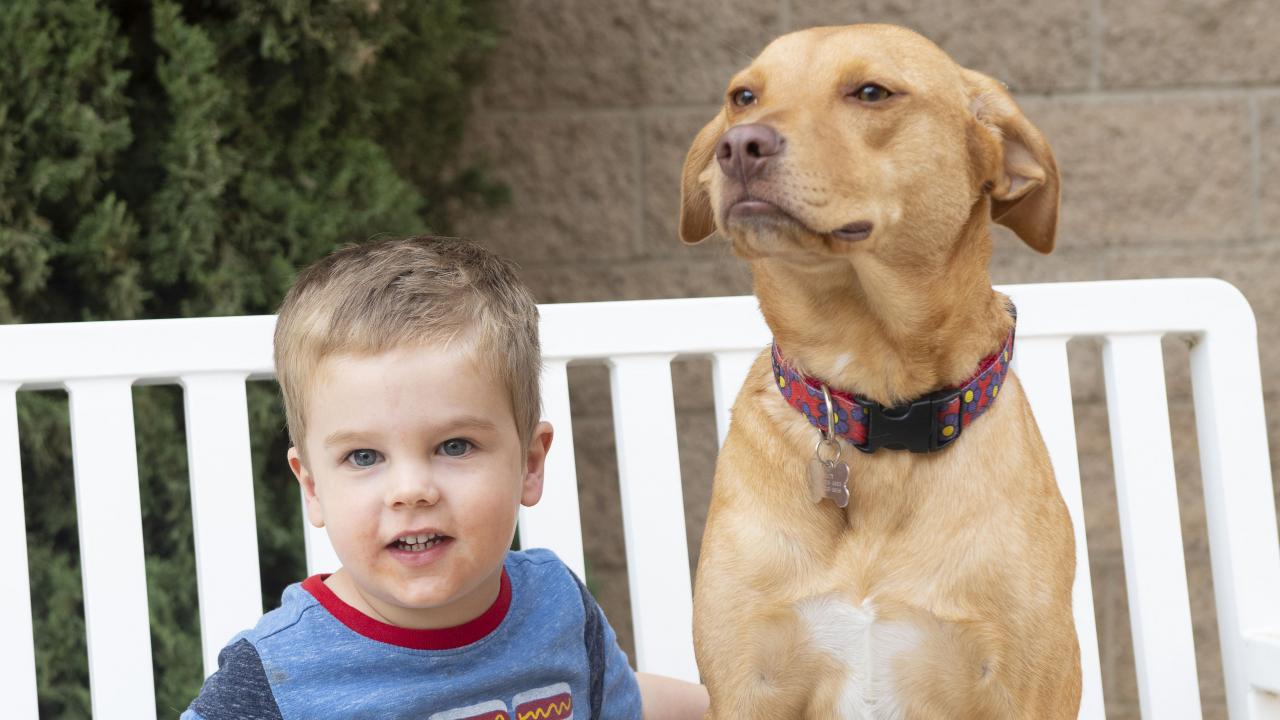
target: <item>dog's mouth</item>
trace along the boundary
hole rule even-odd
[[[857,221],[845,225],[832,231],[831,235],[835,238],[843,241],[854,242],[866,239],[871,234],[873,227],[873,223],[866,221]]]
[[[730,215],[743,216],[762,215],[779,213],[786,214],[774,204],[761,200],[749,199],[745,199],[736,203],[730,210]]]
[[[728,220],[780,220],[791,223],[816,236],[828,238],[842,244],[861,241],[870,237],[875,225],[869,221],[853,221],[830,231],[819,231],[776,203],[746,194],[744,194],[729,205],[726,215]]]
[[[775,216],[787,219],[800,225],[806,225],[775,203],[748,195],[744,195],[731,204],[728,211],[729,218],[742,218],[766,216]]]

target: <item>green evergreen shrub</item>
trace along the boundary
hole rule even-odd
[[[458,157],[470,94],[500,33],[494,0],[6,0],[0,4],[0,322],[38,322],[271,313],[299,267],[342,245],[385,233],[448,232],[451,208],[500,203],[505,192]],[[89,717],[89,706],[65,393],[20,393],[24,483],[41,715],[60,718]],[[180,392],[170,388],[138,388],[135,404],[158,715],[172,718],[198,690],[202,677]],[[279,591],[302,573],[297,494],[283,465],[282,415],[273,386],[253,382],[249,393],[265,608],[278,604]]]

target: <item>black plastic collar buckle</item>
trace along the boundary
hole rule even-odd
[[[885,408],[877,403],[858,398],[856,402],[861,406],[868,419],[867,442],[862,446],[855,445],[859,450],[869,453],[881,448],[909,451],[915,453],[933,452],[951,444],[959,433],[949,438],[941,445],[938,441],[938,407],[950,401],[956,394],[956,390],[928,395],[912,403],[894,408]]]

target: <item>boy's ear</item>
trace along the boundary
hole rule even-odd
[[[1060,198],[1060,176],[1053,153],[1043,135],[1025,116],[1004,86],[994,79],[975,71],[965,70],[964,75],[976,117],[980,124],[999,138],[999,158],[991,158],[990,191],[992,220],[1011,229],[1027,244],[1041,253],[1050,253],[1055,244]]]
[[[724,115],[721,111],[697,134],[687,154],[682,172],[679,229],[681,240],[687,244],[695,244],[705,239],[716,231],[708,188],[700,177],[715,158],[715,147],[725,129]]]
[[[291,446],[287,453],[288,463],[302,490],[307,515],[310,523],[317,528],[324,527],[323,509],[316,492],[315,480],[303,461],[297,446]]]
[[[542,421],[535,426],[528,446],[526,450],[525,471],[522,483],[521,504],[527,507],[535,505],[541,498],[544,482],[546,456],[553,438],[554,432],[550,422]]]

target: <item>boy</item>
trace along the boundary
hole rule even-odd
[[[282,304],[275,333],[275,362],[293,445],[287,459],[302,488],[309,522],[325,528],[343,567],[331,575],[314,576],[285,590],[281,607],[264,615],[255,628],[233,638],[183,719],[338,717],[515,720],[623,718],[647,718],[700,718],[708,705],[703,687],[664,678],[634,675],[599,607],[574,575],[549,551],[509,552],[519,507],[539,501],[552,427],[540,421],[538,317],[536,305],[510,264],[472,243],[453,239],[417,238],[376,242],[342,249],[302,271]]]

